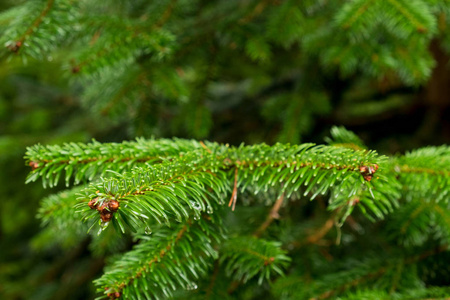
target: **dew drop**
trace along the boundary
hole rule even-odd
[[[109,223],[110,222],[105,222],[104,224],[103,221],[100,225],[100,228],[97,234],[100,235],[102,231],[103,231],[108,227]]]
[[[213,210],[211,206],[207,206],[207,212],[208,214],[212,214],[213,212]]]
[[[194,290],[198,288],[198,287],[195,283],[191,283],[193,284],[189,284],[187,287],[187,290]]]
[[[192,206],[195,210],[201,210],[201,206],[199,202],[194,201],[190,201],[190,202]]]
[[[144,232],[146,232],[144,233],[148,235],[152,234],[152,231],[150,227],[148,226],[146,226]]]

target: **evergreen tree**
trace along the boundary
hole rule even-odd
[[[46,188],[66,189],[42,198],[37,215],[44,228],[32,240],[36,248],[46,252],[53,247],[65,250],[64,257],[70,259],[70,247],[88,248],[94,258],[79,265],[94,270],[86,276],[94,282],[99,299],[334,299],[444,299],[450,296],[449,242],[450,234],[450,147],[423,145],[449,142],[445,135],[434,134],[440,123],[434,112],[447,109],[448,101],[439,93],[447,90],[444,72],[440,68],[450,47],[449,31],[450,5],[446,0],[263,1],[120,1],[31,0],[8,6],[0,16],[0,57],[11,67],[26,65],[48,70],[66,84],[67,94],[77,95],[83,113],[79,120],[73,111],[57,123],[93,124],[87,135],[103,141],[64,137],[62,143],[48,137],[0,144],[0,149],[15,145],[15,149],[31,144],[24,158],[31,169],[26,183],[41,181]],[[370,148],[354,132],[330,124],[377,124],[374,120],[425,102],[429,110],[413,139],[399,137],[399,144],[385,146],[392,138],[377,139],[372,131]],[[50,289],[38,295],[17,291],[7,271],[0,273],[6,283],[5,294],[13,298],[66,298],[70,296]],[[330,126],[332,132],[324,145],[302,141],[317,141]],[[10,204],[9,212],[20,210],[20,204]],[[93,293],[75,294],[74,298],[91,297]],[[39,196],[43,194],[35,183],[31,185]],[[388,154],[406,148],[405,154]],[[96,277],[106,260],[103,275]],[[377,145],[386,155],[376,153]],[[4,130],[3,135],[16,133]]]

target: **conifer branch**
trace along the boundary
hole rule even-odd
[[[337,182],[345,182],[353,178],[353,182],[359,177],[362,185],[370,181],[377,168],[375,163],[373,168],[367,162],[376,158],[376,153],[356,151],[341,148],[305,145],[293,147],[279,144],[275,148],[264,145],[241,147],[237,148],[210,144],[211,154],[202,148],[154,165],[148,165],[123,174],[112,173],[112,177],[103,179],[101,183],[93,184],[85,193],[84,198],[91,203],[89,208],[95,208],[101,212],[104,206],[118,200],[116,206],[120,205],[119,214],[125,223],[132,228],[138,228],[138,223],[143,222],[150,217],[160,222],[170,223],[167,209],[178,220],[189,215],[188,210],[193,210],[193,205],[201,207],[200,211],[213,210],[208,198],[212,197],[216,203],[222,204],[223,195],[227,192],[228,170],[234,170],[234,179],[235,183],[230,203],[236,199],[237,187],[244,189],[251,186],[257,194],[258,190],[277,185],[289,195],[304,185],[306,189],[304,193],[306,195],[316,189],[312,198],[327,191]],[[351,193],[355,193],[361,186],[347,183]],[[373,191],[383,196],[384,205],[389,205],[390,198],[379,191]],[[94,218],[96,214],[86,207],[86,219]],[[103,213],[109,216],[104,219],[105,223],[113,217],[107,208]],[[368,203],[370,209],[376,210],[367,197],[362,203]],[[382,216],[382,211],[375,211],[378,216]],[[343,156],[335,156],[331,153],[339,153]],[[243,174],[237,177],[238,169]],[[332,176],[325,179],[327,174]]]
[[[349,3],[345,8],[347,11],[347,15],[351,17],[343,23],[342,27],[346,29],[351,27],[357,20],[363,16],[365,12],[373,6],[373,0],[361,0],[357,1],[353,1],[353,3]]]
[[[47,0],[44,5],[44,1],[29,1],[22,6],[20,10],[11,9],[11,14],[15,16],[10,22],[0,38],[0,42],[5,44],[6,48],[11,52],[17,54],[26,54],[21,56],[25,60],[28,55],[39,58],[44,54],[47,56],[50,55],[50,50],[55,48],[63,39],[69,37],[73,31],[73,23],[78,13],[76,9],[77,5],[73,1],[67,0],[53,1],[55,0]]]
[[[442,201],[439,202],[426,199],[414,199],[405,203],[391,216],[388,228],[391,238],[401,245],[408,246],[420,246],[427,242],[429,238],[439,231],[439,237],[443,244],[450,242],[450,216],[449,205]]]
[[[216,243],[222,238],[219,230],[215,229],[216,225],[204,219],[197,221],[188,220],[184,223],[176,226],[170,230],[168,228],[160,229],[151,236],[141,236],[141,241],[134,249],[123,256],[120,260],[115,262],[112,269],[108,271],[99,279],[94,282],[103,289],[105,294],[112,299],[123,297],[127,299],[138,297],[141,293],[149,299],[162,296],[169,297],[176,289],[180,288],[188,290],[197,288],[196,280],[200,279],[209,268],[211,259],[217,258],[217,253],[212,247],[212,243]],[[191,239],[197,239],[197,243],[191,243]],[[136,289],[136,286],[142,286],[144,289]]]
[[[227,241],[227,242],[221,250],[220,262],[225,265],[225,271],[228,276],[232,276],[237,282],[245,283],[254,276],[258,276],[258,283],[261,284],[264,279],[268,281],[274,272],[279,275],[283,274],[282,268],[286,268],[290,261],[290,257],[286,256],[286,251],[282,250],[280,243],[265,240],[254,237],[238,237]],[[232,287],[234,290],[237,286]]]
[[[32,170],[27,179],[27,182],[35,181],[39,178],[42,178],[44,186],[48,183],[51,187],[56,185],[63,171],[66,173],[65,179],[67,185],[73,176],[75,179],[75,185],[84,179],[90,181],[100,176],[105,175],[107,170],[118,171],[122,171],[131,170],[134,166],[146,163],[158,163],[173,156],[177,156],[184,153],[201,147],[198,142],[185,140],[149,140],[139,139],[135,142],[125,142],[121,144],[109,143],[99,143],[95,141],[88,144],[78,143],[65,144],[61,146],[55,145],[44,146],[38,145],[28,148],[26,153],[25,158]]]
[[[135,78],[126,83],[122,86],[120,88],[117,92],[112,99],[108,99],[108,102],[106,106],[101,109],[101,114],[104,115],[108,115],[114,107],[116,107],[118,103],[123,100],[124,97],[135,89],[141,82],[145,80],[145,73],[141,71],[137,73]]]
[[[420,261],[448,250],[448,244],[424,251],[419,254],[406,255],[399,253],[388,259],[368,259],[355,263],[354,258],[342,266],[347,270],[329,273],[316,280],[293,275],[278,279],[274,284],[273,288],[277,293],[303,299],[326,299],[353,294],[349,291],[354,288],[362,291],[366,286],[371,287],[383,284],[384,281],[390,288],[398,275],[398,264],[403,265],[403,278],[405,273],[414,272],[415,268],[414,264]]]
[[[413,264],[430,256],[435,255],[448,250],[448,245],[443,245],[436,248],[428,250],[424,252],[419,255],[409,257],[405,257],[399,260],[394,260],[390,262],[387,267],[383,267],[379,268],[375,271],[371,272],[360,277],[354,279],[338,287],[331,290],[326,291],[315,297],[310,299],[327,299],[333,296],[351,288],[359,285],[366,281],[375,279],[380,277],[388,271],[389,271],[396,266],[396,262],[405,265]]]
[[[28,29],[25,31],[23,35],[19,37],[20,38],[16,41],[16,45],[19,47],[24,43],[25,39],[35,31],[39,26],[42,22],[43,20],[52,8],[53,4],[54,4],[54,0],[48,0],[44,8]],[[21,43],[18,46],[17,43]]]
[[[76,183],[84,179],[91,180],[97,176],[110,175],[86,190],[83,197],[90,207],[84,207],[85,219],[95,218],[98,214],[88,208],[99,210],[102,221],[107,222],[112,219],[114,212],[118,211],[118,224],[123,232],[125,224],[135,230],[141,222],[147,223],[150,217],[159,222],[171,223],[167,210],[178,220],[188,217],[194,205],[201,208],[197,213],[213,210],[208,198],[210,197],[220,204],[227,190],[228,170],[234,170],[234,186],[230,204],[235,203],[238,187],[243,190],[251,187],[256,194],[262,189],[278,186],[288,196],[304,186],[304,195],[314,192],[311,199],[328,191],[336,183],[341,182],[348,187],[349,196],[353,195],[370,182],[378,168],[374,161],[381,162],[375,152],[367,151],[357,151],[343,148],[320,146],[313,147],[309,144],[294,146],[278,144],[272,147],[265,145],[230,147],[209,143],[206,149],[199,143],[180,140],[169,140],[151,141],[140,140],[123,144],[69,144],[62,146],[37,146],[29,149],[27,156],[31,165],[39,168],[30,173],[28,181],[33,181],[40,177],[54,185],[64,169],[66,173],[66,184],[74,173]],[[362,197],[361,201],[380,218],[386,211],[385,206],[391,207],[390,201],[395,201],[396,191],[385,187],[384,181],[376,179],[373,185],[380,186],[372,191],[369,185],[370,196]],[[347,205],[347,199],[343,197],[333,201],[333,206]],[[143,167],[132,169],[135,164],[147,162]],[[375,195],[379,198],[379,202],[369,198]]]
[[[77,200],[77,194],[81,191],[82,187],[77,187],[70,190],[60,192],[60,193],[51,195],[43,199],[37,215],[38,219],[42,219],[43,225],[47,224],[50,220],[50,219],[61,220],[73,219],[77,220],[76,212],[74,212],[73,208],[76,204],[80,203],[80,200]],[[65,226],[60,227],[64,228]]]
[[[428,31],[427,27],[415,17],[411,11],[408,11],[407,6],[405,6],[405,3],[400,3],[396,0],[388,0],[389,3],[397,10],[416,28],[419,33],[423,33]]]

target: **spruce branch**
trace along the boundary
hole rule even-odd
[[[20,36],[16,43],[17,46],[17,42],[21,44],[25,41],[25,39],[37,29],[42,22],[44,18],[49,12],[51,10],[54,3],[54,0],[48,0],[44,8],[28,29],[24,32],[22,36]]]
[[[238,187],[242,190],[249,188],[255,193],[275,186],[289,195],[305,185],[304,196],[314,191],[312,199],[320,193],[324,194],[337,183],[349,181],[353,183],[350,193],[354,193],[361,188],[361,184],[370,189],[369,183],[377,168],[373,161],[378,158],[374,152],[366,151],[358,151],[342,148],[306,145],[294,146],[278,144],[271,147],[266,145],[231,147],[210,144],[208,151],[202,148],[154,165],[147,165],[122,174],[111,172],[111,177],[102,179],[99,183],[93,184],[85,192],[83,198],[90,202],[88,207],[97,209],[105,223],[114,218],[112,212],[117,211],[119,225],[123,231],[123,222],[135,230],[143,222],[150,219],[169,224],[172,217],[179,221],[189,216],[189,211],[194,211],[197,216],[200,211],[213,211],[209,198],[215,202],[221,205],[234,177],[233,193],[230,201],[231,205],[236,200]],[[383,213],[367,197],[363,202],[380,217]],[[85,220],[99,216],[85,207]],[[111,213],[111,201],[117,202],[116,206]],[[374,191],[373,193],[383,196],[383,192]],[[384,197],[382,201],[388,201],[392,199]]]
[[[83,179],[91,180],[95,177],[109,175],[85,190],[83,198],[90,205],[83,208],[86,220],[98,217],[97,213],[89,208],[98,210],[104,223],[114,219],[113,223],[124,232],[124,224],[135,230],[149,218],[169,224],[172,217],[179,221],[183,218],[188,218],[192,210],[199,212],[212,212],[211,198],[217,203],[221,204],[234,179],[233,191],[230,203],[235,203],[238,187],[242,190],[251,189],[255,194],[270,187],[278,188],[288,196],[304,187],[304,195],[312,194],[311,199],[332,189],[335,190],[333,208],[348,206],[348,198],[364,190],[366,195],[360,200],[379,217],[388,212],[397,194],[395,189],[377,178],[372,184],[371,180],[379,168],[375,162],[381,163],[386,159],[371,151],[359,151],[343,148],[306,144],[295,146],[277,144],[273,146],[263,145],[232,147],[209,143],[206,147],[197,142],[178,140],[169,140],[151,141],[139,140],[122,144],[102,144],[95,142],[88,144],[67,144],[63,146],[36,146],[28,150],[27,157],[31,166],[36,168],[27,179],[28,183],[42,176],[44,183],[56,184],[62,171],[66,171],[66,184],[74,173],[76,184]],[[336,184],[343,184],[339,190],[332,187]],[[143,167],[131,168],[141,162]],[[120,218],[113,218],[116,211]]]
[[[333,126],[330,131],[331,137],[324,138],[328,144],[333,146],[349,148],[356,150],[360,150],[367,149],[367,147],[361,139],[354,133],[348,130],[344,126],[337,127],[339,126]]]
[[[436,25],[435,18],[433,17],[426,4],[419,0],[413,1],[393,0],[389,0],[385,2],[388,3],[396,10],[411,24],[413,29],[420,33],[426,33],[430,31],[434,31],[436,29]]]
[[[133,30],[133,34],[127,31],[120,31],[110,35],[102,36],[86,51],[79,53],[77,57],[73,60],[72,73],[81,73],[87,78],[91,78],[95,75],[101,78],[102,73],[107,72],[108,68],[113,68],[118,69],[121,67],[128,67],[134,63],[139,57],[152,54],[156,54],[154,59],[159,60],[170,54],[171,48],[174,38],[171,33],[161,28],[152,32],[140,31],[138,27]]]
[[[405,196],[407,200],[424,198],[439,202],[444,201],[448,204],[448,186],[450,186],[450,161],[449,157],[450,150],[450,146],[441,146],[439,147],[427,147],[415,150],[407,153],[403,156],[399,157],[394,160],[394,168],[393,173],[396,173],[398,181],[402,184],[405,191]]]
[[[113,299],[123,297],[127,299],[140,297],[144,295],[149,299],[165,297],[170,297],[174,291],[180,288],[187,290],[197,289],[196,281],[203,277],[212,264],[213,260],[217,258],[217,252],[213,249],[213,245],[223,239],[220,230],[216,228],[219,224],[208,216],[197,221],[189,220],[171,228],[162,228],[150,236],[141,236],[139,244],[131,251],[127,253],[119,260],[94,283],[106,294],[103,298],[109,297]],[[195,239],[195,243],[190,242]],[[138,286],[143,288],[138,290]]]
[[[399,263],[403,265],[409,265],[417,262],[426,258],[430,256],[435,255],[448,250],[448,245],[444,245],[433,249],[428,250],[419,255],[408,257],[404,257],[396,259],[391,260],[387,262],[386,266],[379,268],[374,271],[372,270],[366,274],[357,277],[336,288],[324,292],[317,296],[311,299],[327,299],[333,296],[351,288],[359,285],[370,280],[376,279],[382,276],[387,272],[393,272],[395,278],[395,269]],[[349,274],[348,274],[347,280],[353,277]],[[341,274],[344,279],[345,275]],[[356,268],[354,271],[356,272]]]
[[[43,226],[53,223],[59,230],[63,230],[64,228],[71,227],[71,229],[74,224],[70,221],[79,220],[81,216],[74,210],[74,206],[80,203],[82,201],[77,199],[77,196],[81,191],[83,187],[77,187],[70,190],[63,191],[59,193],[51,195],[43,199],[42,199],[40,207],[38,211],[37,218],[41,220]],[[85,231],[85,228],[82,228],[82,231]]]
[[[364,19],[365,13],[374,6],[373,4],[374,0],[355,0],[344,5],[337,16],[337,20],[345,30],[349,28],[360,19]]]
[[[1,44],[5,43],[7,49],[11,52],[17,54],[24,54],[32,56],[36,58],[43,54],[50,55],[49,51],[57,46],[61,40],[71,35],[73,31],[71,27],[75,21],[78,15],[77,4],[70,0],[62,0],[58,1],[50,0],[45,1],[29,1],[24,5],[23,10],[14,11],[15,17],[10,23],[4,34],[0,39]],[[31,19],[30,16],[36,16]]]
[[[428,249],[417,255],[404,255],[403,253],[392,256],[388,259],[381,260],[378,258],[360,260],[356,261],[353,259],[344,265],[347,270],[330,273],[316,280],[311,281],[310,279],[292,275],[280,278],[274,283],[273,288],[277,295],[284,295],[283,299],[293,299],[297,297],[308,299],[327,299],[338,296],[344,296],[350,294],[352,289],[356,288],[360,290],[374,285],[383,286],[383,284],[392,287],[394,283],[399,288],[400,281],[395,282],[395,279],[398,275],[398,268],[399,264],[403,266],[401,270],[403,278],[402,285],[409,289],[413,287],[414,282],[421,282],[417,280],[417,272],[414,265],[420,261],[448,250],[448,245],[443,245],[432,249]],[[409,276],[409,282],[404,278]],[[415,286],[416,289],[423,286]]]
[[[287,267],[291,259],[287,256],[287,252],[281,248],[280,243],[257,238],[253,236],[249,237],[243,236],[229,239],[221,249],[220,257],[220,261],[225,267],[225,271],[228,276],[232,276],[236,281],[245,283],[253,277],[258,276],[258,283],[260,284],[265,280],[269,280],[273,274],[283,275],[282,269]]]
[[[416,199],[405,203],[393,214],[389,217],[389,221],[387,229],[391,239],[402,245],[409,247],[422,245],[428,242],[432,239],[436,239],[443,243],[448,243],[450,240],[450,205],[441,200],[440,202]]]
[[[76,207],[80,205],[79,193],[86,187],[81,186],[50,195],[42,200],[37,216],[40,219],[43,229],[38,235],[33,238],[32,244],[35,249],[47,249],[53,247],[71,248],[81,239],[85,239],[89,227],[85,224],[80,222],[82,215]],[[119,251],[124,249],[128,239],[119,235],[113,230],[108,230],[100,235],[95,233],[90,235],[89,244],[89,248],[95,256],[101,256]]]
[[[120,144],[114,143],[100,143],[96,141],[87,144],[79,143],[69,143],[61,146],[57,145],[50,145],[44,146],[39,144],[28,148],[25,157],[28,165],[33,169],[29,175],[26,182],[32,182],[41,178],[45,187],[47,184],[51,187],[56,185],[64,171],[66,184],[68,185],[71,178],[75,178],[75,184],[79,183],[83,180],[91,181],[100,176],[104,176],[107,170],[119,172],[130,170],[135,166],[146,163],[156,163],[173,156],[181,155],[184,153],[201,147],[199,143],[195,141],[177,139],[171,140],[163,139],[157,140],[151,139],[149,140],[139,139],[134,142],[125,142]]]
[[[214,203],[223,204],[223,195],[227,192],[225,173],[212,173],[214,166],[210,155],[203,156],[204,152],[191,152],[172,160],[153,165],[134,169],[130,172],[122,174],[116,173],[114,177],[104,179],[99,183],[93,184],[85,190],[83,198],[89,200],[89,208],[84,205],[85,219],[96,218],[100,211],[100,216],[104,222],[109,222],[116,211],[118,216],[112,220],[114,225],[116,221],[123,233],[125,224],[135,231],[143,225],[150,226],[153,220],[170,225],[173,219],[179,222],[190,217],[193,212],[195,220],[200,217],[201,212],[213,213]],[[116,208],[111,209],[111,202],[116,203]]]

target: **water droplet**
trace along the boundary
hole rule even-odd
[[[109,223],[110,222],[105,222],[104,224],[103,221],[100,225],[100,228],[97,234],[100,235],[102,231],[103,231],[108,227]]]
[[[146,232],[144,233],[148,235],[152,234],[152,231],[150,227],[148,226],[146,226],[144,232]]]
[[[194,290],[198,288],[198,286],[194,283],[192,283],[187,286],[187,290]]]
[[[211,206],[207,206],[207,212],[208,214],[212,214],[213,212],[213,210]]]
[[[197,214],[194,215],[194,220],[199,220],[200,218],[201,217]]]
[[[199,202],[194,201],[190,201],[190,202],[192,206],[195,210],[201,210],[201,206]]]

